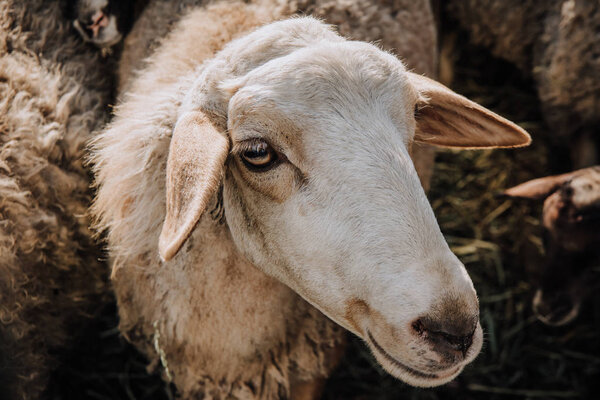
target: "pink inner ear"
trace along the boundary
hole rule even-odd
[[[546,198],[555,191],[563,184],[569,180],[575,175],[577,171],[558,175],[545,177],[532,180],[518,185],[503,192],[504,195],[512,197],[538,200]]]
[[[167,261],[174,257],[193,230],[219,185],[224,165],[229,149],[228,139],[221,135],[201,112],[190,112],[180,118],[174,130],[170,146],[167,164],[166,189],[166,216],[159,239],[159,253],[162,259]]]
[[[527,146],[531,141],[529,134],[519,126],[504,118],[454,92],[440,83],[420,75],[409,73],[409,80],[423,98],[418,106],[417,126],[415,141],[439,146],[463,148],[505,148]]]

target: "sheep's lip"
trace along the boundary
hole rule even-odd
[[[367,335],[369,340],[373,346],[374,349],[384,357],[384,358],[395,366],[405,371],[414,377],[419,379],[430,380],[430,381],[444,379],[449,377],[455,374],[459,371],[461,367],[459,366],[442,375],[435,374],[431,373],[427,373],[417,370],[406,365],[395,358],[385,351],[381,345],[376,341],[371,333],[367,329]]]

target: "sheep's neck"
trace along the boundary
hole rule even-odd
[[[183,392],[208,391],[207,382],[219,386],[220,390],[229,391],[240,385],[272,385],[285,383],[285,391],[289,390],[289,376],[302,376],[303,380],[325,375],[338,358],[327,355],[338,352],[335,347],[340,341],[342,330],[279,281],[269,277],[245,260],[235,249],[226,224],[218,223],[207,212],[175,260],[160,265],[154,262],[145,267],[116,269],[114,278],[122,315],[122,328],[131,338],[140,327],[141,319],[130,320],[131,305],[126,304],[135,290],[137,298],[141,291],[151,294],[149,302],[136,304],[134,312],[144,315],[143,328],[146,338],[144,342],[156,345],[158,332],[158,348],[165,353],[164,359],[177,385]],[[158,357],[156,349],[148,348],[149,356]]]

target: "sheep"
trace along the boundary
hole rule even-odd
[[[93,131],[104,123],[113,83],[110,59],[100,60],[95,50],[87,47],[76,35],[64,14],[64,3],[39,0],[0,2],[0,220],[0,376],[0,398],[36,399],[45,387],[49,373],[58,362],[57,355],[63,352],[85,322],[98,301],[104,301],[108,288],[108,275],[100,247],[92,238],[87,211],[91,200],[89,171],[83,165],[85,146]]]
[[[600,4],[596,1],[576,0],[524,1],[516,0],[453,0],[445,3],[449,15],[458,21],[461,27],[467,30],[473,43],[489,48],[494,55],[514,63],[528,77],[534,77],[546,122],[551,129],[551,138],[557,148],[569,148],[574,169],[590,166],[600,162],[600,141],[597,136],[600,123],[600,18]]]
[[[543,177],[526,182],[505,191],[504,195],[514,198],[523,198],[537,200],[544,200],[542,220],[546,253],[543,265],[537,267],[535,278],[539,280],[533,302],[533,309],[538,319],[548,325],[556,326],[565,325],[577,317],[583,299],[600,286],[598,272],[592,269],[600,264],[600,231],[597,226],[600,216],[600,165],[559,175]]]
[[[134,21],[145,5],[145,0],[77,0],[70,5],[73,25],[81,36],[84,41],[92,43],[101,49],[106,54],[110,53],[112,47],[118,44],[130,30]]]
[[[183,398],[313,398],[339,359],[343,342],[343,328],[363,338],[386,371],[414,386],[432,387],[452,380],[480,351],[482,340],[477,298],[470,278],[442,237],[408,152],[413,142],[462,148],[513,147],[527,145],[531,140],[525,130],[421,75],[409,72],[397,58],[368,43],[346,40],[312,17],[282,19],[290,14],[272,5],[226,2],[198,8],[182,19],[156,49],[137,76],[129,81],[110,125],[92,140],[91,157],[98,191],[92,209],[98,230],[105,231],[112,265],[111,277],[119,308],[121,333],[163,369],[165,379],[174,383]]]

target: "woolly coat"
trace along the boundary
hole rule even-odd
[[[81,42],[62,13],[65,8],[64,2],[36,0],[12,0],[0,2],[0,377],[0,398],[37,399],[45,386],[51,368],[57,361],[55,357],[72,339],[87,317],[93,304],[104,296],[107,290],[106,267],[90,230],[87,212],[91,197],[89,173],[83,165],[85,146],[94,131],[106,120],[111,89],[107,61],[99,59],[94,50]]]

